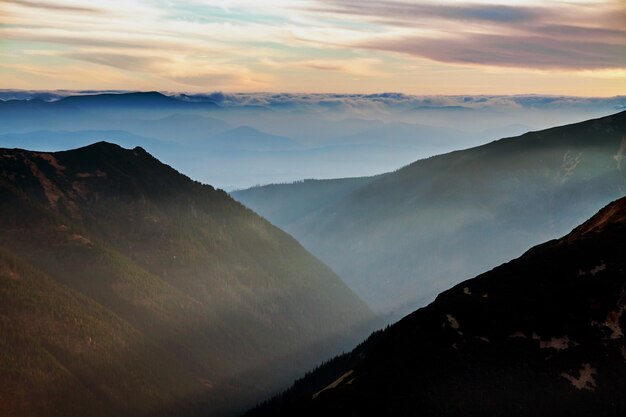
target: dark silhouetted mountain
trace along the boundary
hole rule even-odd
[[[599,213],[564,237],[535,247],[516,259],[443,292],[428,306],[418,310],[383,331],[374,334],[354,351],[326,363],[295,384],[289,391],[251,412],[248,416],[392,416],[455,417],[478,416],[508,417],[547,416],[620,416],[626,414],[626,345],[624,336],[626,299],[626,199],[621,199],[602,209]]]
[[[130,147],[139,146],[153,150],[157,149],[162,150],[170,150],[176,146],[172,143],[169,143],[119,130],[91,130],[69,131],[60,131],[43,130],[23,133],[9,133],[0,135],[0,147],[9,148],[34,149],[45,151],[53,151],[71,148],[83,147],[98,141],[102,141],[113,142],[124,147]]]
[[[239,200],[294,236],[308,249],[328,264],[364,299],[375,309],[403,314],[431,300],[437,292],[509,259],[526,248],[561,235],[588,217],[608,202],[625,195],[623,160],[626,149],[626,111],[611,116],[500,140],[478,147],[420,160],[397,171],[384,175],[356,189],[347,189],[345,196],[328,206],[323,203],[315,205],[315,195],[307,197],[311,204],[303,211],[297,187],[307,188],[307,184],[297,184],[279,196],[282,200],[267,204],[265,193],[276,194],[273,188],[258,188],[234,194]]]
[[[190,180],[138,147],[130,150],[102,142],[79,149],[53,153],[0,149],[0,371],[0,414],[15,416],[185,416],[230,414],[267,396],[319,360],[342,351],[357,335],[355,328],[371,318],[369,310],[330,269],[305,251],[296,241],[219,190]]]
[[[180,100],[163,94],[158,92],[154,91],[150,92],[120,93],[111,93],[87,95],[78,95],[66,97],[54,102],[50,102],[49,104],[58,108],[63,107],[84,108],[88,109],[95,108],[128,108],[151,109],[157,110],[163,108],[167,109],[174,108],[203,108],[207,109],[220,107],[214,103],[209,101],[197,102],[192,102]]]
[[[156,115],[175,112],[199,112],[210,111],[220,108],[213,102],[192,102],[184,101],[155,92],[139,92],[137,93],[111,93],[69,96],[58,100],[49,102],[37,99],[27,100],[14,100],[0,101],[0,133],[25,132],[35,130],[57,129],[64,130],[97,129],[123,129],[118,122],[120,116],[124,117],[152,115],[151,119]]]

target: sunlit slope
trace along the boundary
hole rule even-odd
[[[0,411],[7,416],[53,416],[166,415],[179,407],[181,415],[189,414],[194,408],[199,409],[204,390],[193,373],[188,371],[159,346],[131,325],[96,302],[61,284],[3,250],[0,253],[0,292],[2,299],[0,314],[0,368],[2,372],[0,388]],[[179,399],[189,397],[188,404],[178,403]]]
[[[153,158],[141,148],[128,150],[103,142],[80,149],[55,153],[42,153],[17,150],[0,150],[0,245],[53,278],[55,282],[81,294],[130,326],[161,350],[176,372],[192,374],[194,382],[180,381],[196,390],[182,389],[174,399],[183,403],[198,396],[206,412],[233,411],[283,384],[315,361],[337,352],[355,337],[354,328],[370,318],[369,310],[328,268],[309,254],[293,239],[230,198],[226,193],[193,181]],[[133,402],[110,398],[111,405],[132,416]],[[290,367],[274,367],[276,360],[289,358]],[[90,380],[90,384],[107,386],[110,382]],[[132,375],[120,375],[122,385]]]

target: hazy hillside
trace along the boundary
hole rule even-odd
[[[283,187],[286,191],[277,196],[274,186],[257,188],[233,194],[247,205],[290,233],[335,270],[362,297],[377,310],[406,312],[428,301],[444,288],[507,260],[531,245],[559,236],[592,214],[609,201],[624,195],[625,187],[622,160],[626,146],[626,111],[612,116],[500,140],[478,147],[421,160],[356,189],[346,189],[344,197],[325,207],[313,203],[324,200],[322,188],[306,198],[311,210],[301,210],[302,194],[310,190],[306,183]],[[275,195],[273,205],[283,207],[278,211],[267,203]]]
[[[564,237],[533,248],[520,257],[440,294],[431,305],[416,311],[382,332],[376,333],[351,353],[334,359],[296,383],[290,391],[251,412],[248,416],[359,416],[370,415],[462,417],[469,416],[519,417],[552,415],[557,416],[616,416],[626,414],[626,401],[622,394],[626,387],[626,346],[624,337],[626,298],[626,199],[621,199],[605,208],[588,221]]]
[[[238,191],[231,192],[232,196],[245,205],[253,207],[255,211],[282,228],[289,229],[293,223],[298,223],[308,216],[314,216],[315,213],[336,203],[352,192],[374,181],[379,177],[368,177],[347,178],[326,180],[315,180],[311,179],[285,184],[275,184],[260,186]]]
[[[138,147],[130,150],[102,142],[78,150],[50,153],[0,149],[0,248],[2,252],[2,288],[7,294],[0,302],[2,333],[18,340],[3,347],[0,367],[11,370],[10,378],[2,378],[0,404],[13,416],[39,416],[49,409],[62,416],[84,416],[84,409],[93,409],[107,416],[136,416],[169,415],[174,406],[178,415],[229,414],[268,395],[314,363],[339,351],[357,338],[356,328],[371,318],[369,310],[330,269],[306,252],[296,241],[220,191],[188,179]],[[80,402],[58,401],[57,392],[73,391]]]

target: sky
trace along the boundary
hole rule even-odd
[[[579,96],[610,96],[626,94],[626,1],[620,0],[516,0],[442,0],[438,1],[370,0],[107,0],[0,0],[0,88],[35,89],[110,89],[209,92],[213,91],[238,92],[370,93],[394,91],[411,94],[559,94]]]

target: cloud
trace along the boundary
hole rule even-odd
[[[543,35],[552,37],[565,38],[569,40],[578,40],[596,42],[605,42],[613,44],[618,44],[626,40],[626,29],[618,27],[616,28],[577,26],[558,24],[546,25],[533,28],[533,32],[538,35]]]
[[[241,83],[242,79],[236,75],[228,73],[206,73],[200,74],[171,76],[167,77],[179,83],[191,86],[198,86],[208,88],[214,88],[217,86],[237,84]]]
[[[13,3],[24,7],[33,8],[37,8],[55,11],[71,12],[86,13],[94,13],[98,14],[103,12],[101,9],[90,7],[86,7],[82,5],[51,3],[53,2],[45,2],[30,0],[3,0],[4,2],[9,3]]]
[[[103,48],[132,49],[150,49],[152,42],[133,40],[129,37],[125,37],[119,34],[103,34],[99,36],[95,33],[84,33],[84,37],[77,37],[73,31],[41,28],[11,28],[9,29],[0,27],[0,35],[4,40],[35,42],[50,43],[74,47],[84,46],[94,48],[99,47]],[[154,42],[154,48],[157,48],[157,42]]]
[[[423,107],[429,108],[464,107],[472,109],[503,108],[522,108],[531,109],[544,108],[563,109],[586,108],[618,109],[626,107],[626,96],[620,96],[609,98],[599,98],[532,95],[450,95],[422,96],[399,93],[359,94],[315,94],[267,93],[233,93],[216,92],[205,94],[189,94],[185,97],[191,100],[206,100],[217,102],[224,107],[234,107],[255,105],[278,109],[288,109],[293,107],[310,108],[318,107],[333,108],[372,109],[395,111],[413,109]]]
[[[626,21],[626,3],[609,2],[598,2],[593,9],[587,5],[546,1],[542,6],[461,3],[453,4],[436,4],[427,2],[331,0],[322,0],[323,6],[314,9],[320,12],[345,16],[354,16],[384,25],[385,29],[349,45],[354,47],[404,53],[445,63],[466,64],[525,68],[578,70],[589,69],[626,68],[626,33],[622,23]]]
[[[384,73],[376,68],[382,63],[376,59],[357,58],[345,59],[313,59],[305,60],[283,59],[270,59],[266,58],[259,61],[264,65],[274,69],[278,69],[282,70],[289,69],[308,69],[322,71],[336,72],[348,74],[355,76],[379,76]]]
[[[626,49],[626,2],[615,0],[439,0],[268,0],[270,4],[246,0],[112,0],[102,2],[73,0],[6,0],[0,7],[0,35],[6,47],[0,54],[0,71],[4,70],[1,86],[47,87],[56,74],[61,74],[53,85],[68,88],[135,88],[149,84],[154,89],[193,87],[196,92],[208,85],[247,91],[254,89],[298,91],[303,88],[320,91],[386,91],[503,92],[524,91],[569,93],[577,89],[567,78],[572,73],[584,81],[578,89],[586,92],[608,94],[625,91],[623,86],[616,90],[610,83],[624,78]],[[515,82],[522,72],[528,89]],[[449,80],[458,74],[463,74],[465,82]]]
[[[368,17],[374,17],[378,20],[395,22],[405,25],[416,20],[434,19],[463,21],[513,23],[534,21],[541,17],[544,12],[541,8],[536,8],[525,6],[515,6],[491,4],[438,4],[422,2],[421,3],[396,1],[376,1],[366,0],[362,1],[348,0],[324,0],[322,6],[313,7],[312,10],[329,13],[334,13],[352,16],[358,15]]]
[[[304,64],[307,67],[314,69],[326,71],[343,71],[345,70],[341,65],[328,63],[319,62],[311,61],[313,62],[308,62]]]
[[[100,52],[96,53],[90,52],[63,53],[64,57],[72,59],[84,61],[92,63],[99,64],[130,71],[148,71],[155,70],[159,61],[163,58],[142,56],[136,56],[118,53],[106,53]]]
[[[389,51],[400,52],[448,63],[470,64],[545,69],[591,69],[626,68],[626,45],[597,42],[583,42],[529,35],[520,36],[468,34],[460,37],[437,39],[427,39],[419,37],[413,37],[367,42],[357,45],[361,47]]]

